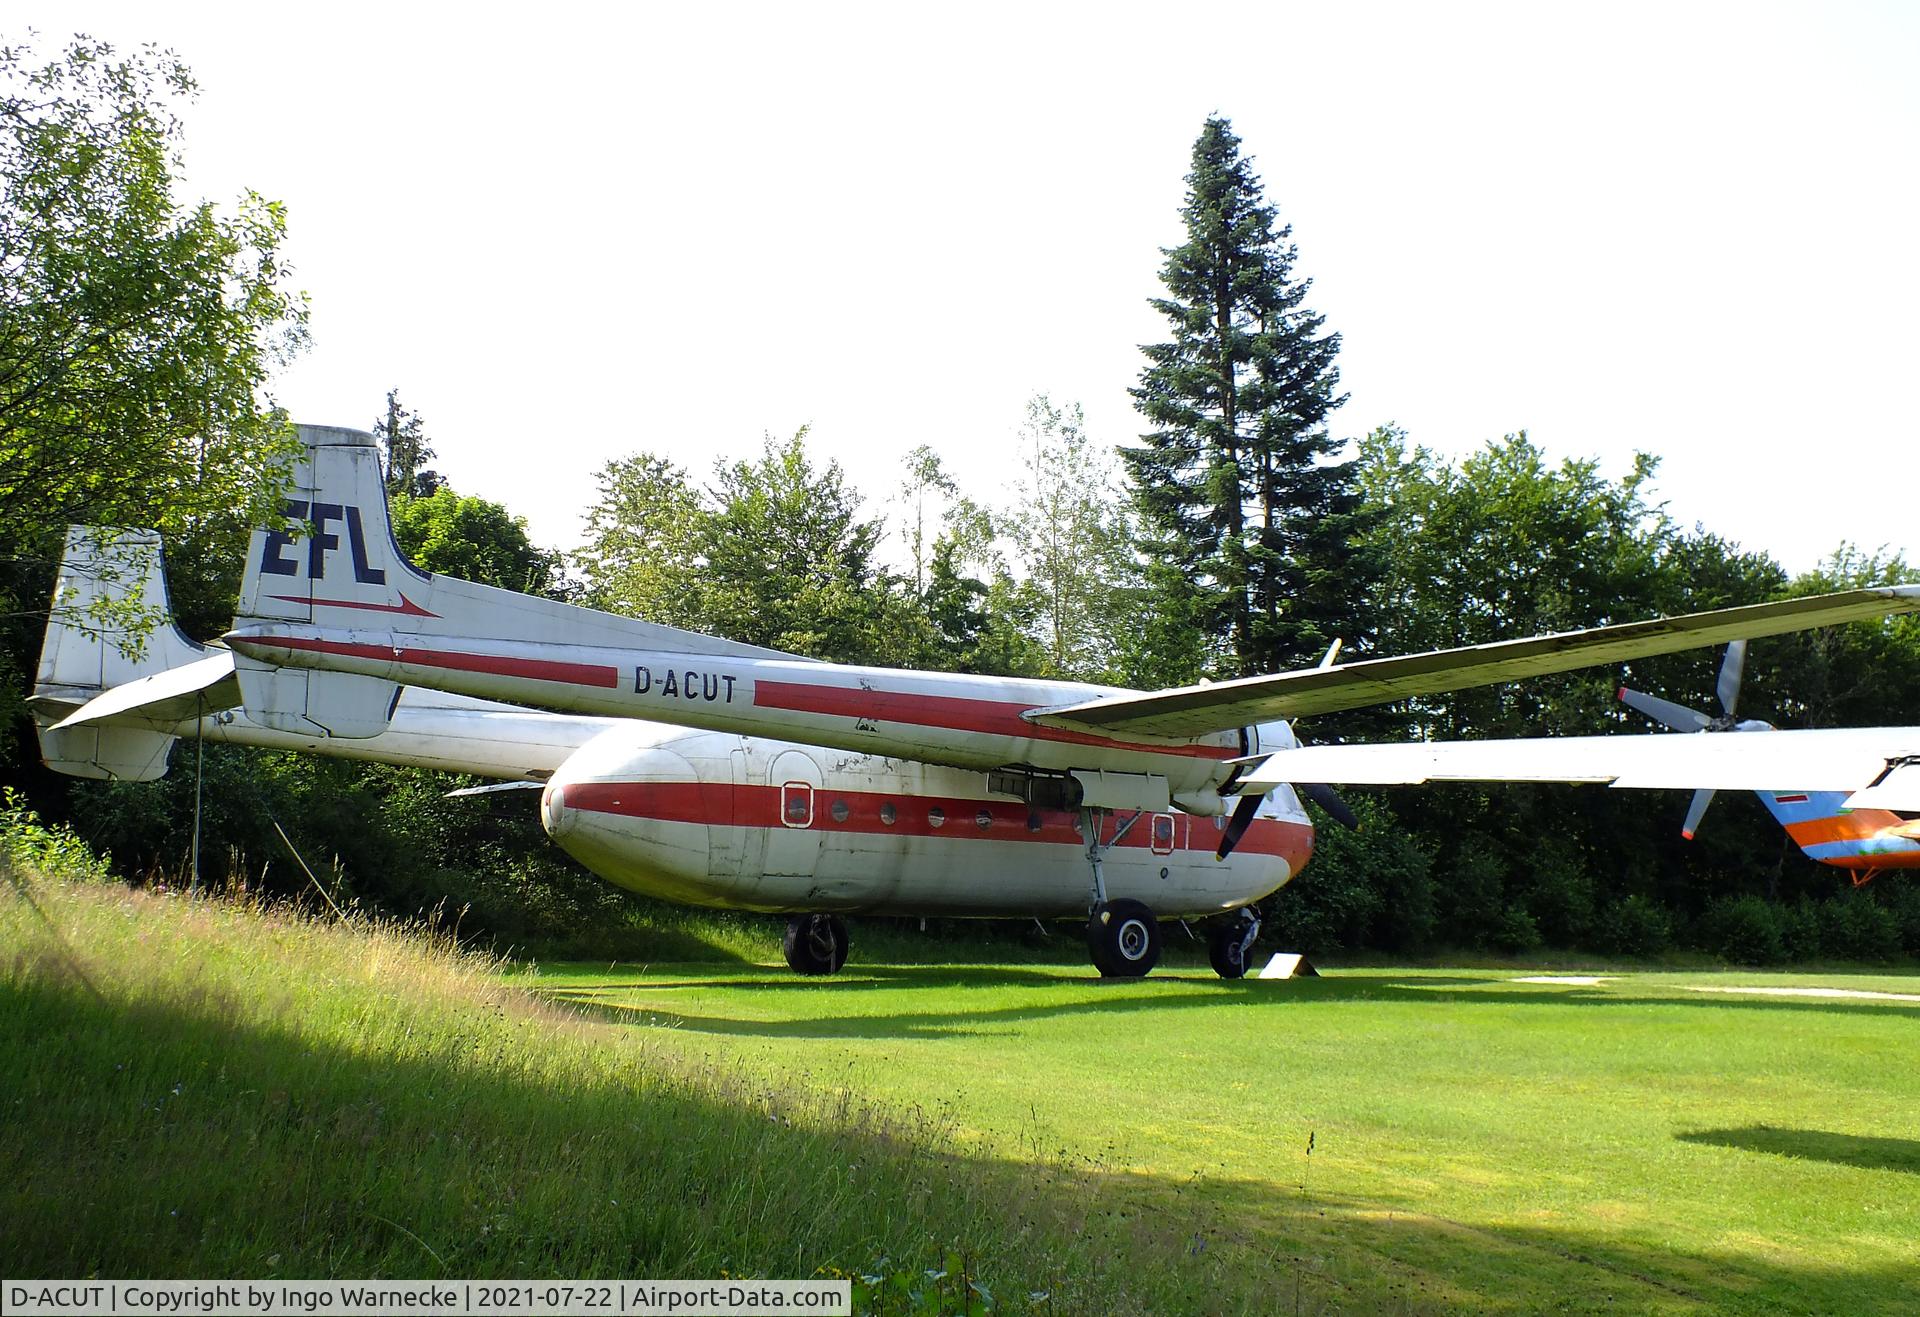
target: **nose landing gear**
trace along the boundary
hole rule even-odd
[[[837,973],[845,963],[849,948],[849,939],[844,921],[837,916],[822,914],[792,916],[788,921],[783,940],[785,958],[792,969],[801,975],[817,976]]]

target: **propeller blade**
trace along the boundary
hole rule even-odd
[[[1688,840],[1693,840],[1702,818],[1715,793],[1713,789],[1700,789],[1695,792],[1683,827],[1682,836]]]
[[[1361,827],[1360,821],[1350,808],[1332,787],[1322,784],[1295,784],[1295,789],[1301,796],[1317,805],[1347,830],[1358,831]]]
[[[1733,717],[1742,680],[1747,641],[1738,639],[1729,644],[1718,678],[1717,693],[1725,713],[1729,718]]]
[[[1223,834],[1216,856],[1216,860],[1225,860],[1232,852],[1246,832],[1264,798],[1264,794],[1246,794],[1241,796]]]
[[[1704,730],[1713,722],[1711,717],[1673,702],[1622,687],[1618,693],[1621,700],[1629,706],[1676,731],[1691,732]]]

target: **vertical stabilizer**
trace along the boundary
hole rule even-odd
[[[423,611],[408,595],[432,579],[408,564],[393,542],[377,446],[369,433],[334,427],[299,426],[305,450],[281,511],[288,521],[286,530],[256,529],[250,542],[239,607],[241,618],[257,621],[354,627]],[[400,691],[396,683],[357,675],[280,668],[237,655],[237,673],[249,717],[276,730],[305,735],[364,739],[385,732]]]

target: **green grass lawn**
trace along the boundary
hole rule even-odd
[[[688,1058],[747,1065],[773,1080],[852,1090],[896,1105],[939,1104],[982,1162],[1074,1168],[1124,1190],[1109,1205],[1220,1259],[1253,1303],[1359,1310],[1881,1312],[1920,1310],[1920,1001],[1756,996],[1700,989],[1821,984],[1920,997],[1920,979],[1838,974],[1628,973],[1593,986],[1517,983],[1521,970],[1354,970],[1298,981],[1229,983],[1180,967],[1137,983],[1100,983],[1073,966],[853,966],[835,981],[798,980],[781,968],[547,966],[539,989],[648,1036]]]
[[[1043,1312],[1920,1311],[1920,1077],[1912,1063],[1920,1002],[1770,998],[1693,990],[1815,981],[1920,996],[1920,979],[1635,973],[1592,987],[1516,984],[1516,970],[1347,970],[1314,981],[1225,983],[1183,964],[1142,982],[1098,983],[1083,964],[859,966],[823,982],[732,959],[685,965],[512,968],[390,925],[30,878],[0,889],[0,1272],[16,1276],[601,1277],[848,1274],[883,1278],[866,1311],[954,1311],[990,1292],[995,1310]]]

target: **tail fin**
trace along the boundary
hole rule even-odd
[[[205,660],[211,651],[189,639],[173,625],[161,557],[160,537],[152,531],[72,527],[69,531],[46,628],[33,695],[28,702],[37,720],[43,759],[54,770],[81,777],[147,780],[164,775],[174,736],[139,726],[58,725],[104,693]]]
[[[299,426],[307,451],[297,466],[284,511],[292,525],[285,531],[256,530],[250,545],[233,639],[237,648],[298,635],[302,648],[352,652],[397,645],[396,638],[429,636],[650,650],[668,653],[796,658],[786,654],[421,571],[406,560],[393,538],[378,454],[371,434],[344,428]],[[377,735],[386,728],[399,689],[394,682],[371,676],[275,665],[242,652],[236,662],[248,716],[268,726],[301,734],[361,738]]]

